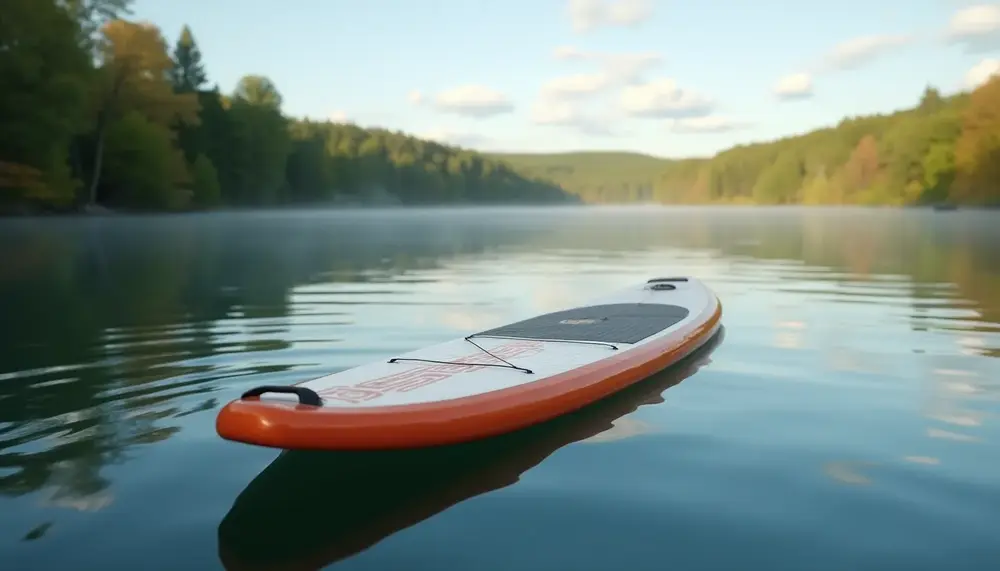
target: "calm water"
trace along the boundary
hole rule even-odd
[[[310,569],[325,566],[351,570],[718,570],[1000,570],[1000,213],[838,210],[572,208],[379,212],[232,214],[93,220],[0,221],[0,568],[20,571],[64,568],[106,570]],[[528,431],[462,447],[394,454],[288,454],[224,441],[213,432],[217,409],[253,385],[297,382],[540,312],[555,310],[656,275],[697,274],[714,288],[724,303],[724,334],[692,359],[596,406]]]

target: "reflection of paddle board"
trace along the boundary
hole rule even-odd
[[[721,305],[713,293],[695,277],[656,278],[585,305],[539,316],[291,386],[265,386],[252,389],[222,409],[217,418],[217,432],[226,439],[287,449],[373,449],[421,447],[461,442],[511,431],[564,414],[600,399],[678,361],[704,343],[719,328]]]
[[[242,491],[218,527],[219,556],[228,571],[285,571],[323,568],[365,550],[392,534],[415,525],[467,499],[517,483],[521,475],[560,448],[611,430],[614,422],[644,405],[664,402],[661,393],[692,375],[709,362],[712,351],[723,341],[724,329],[697,352],[673,367],[582,409],[521,430],[473,442],[413,450],[316,452],[312,451],[284,451]]]

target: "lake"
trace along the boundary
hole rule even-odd
[[[996,570],[1000,564],[1000,212],[845,208],[514,207],[489,209],[295,211],[0,221],[0,560],[6,570],[92,569],[121,570],[299,569],[480,571],[621,570]],[[214,418],[223,405],[254,385],[293,383],[589,299],[650,277],[695,274],[716,291],[724,306],[722,334],[689,359],[599,404],[522,432],[457,447],[393,453],[288,453],[225,441],[215,435]]]

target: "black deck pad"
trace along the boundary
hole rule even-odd
[[[495,336],[540,339],[610,343],[636,343],[669,327],[684,319],[690,313],[686,308],[672,305],[637,303],[622,303],[575,308],[542,315],[478,333],[475,336]]]

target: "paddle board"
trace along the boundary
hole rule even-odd
[[[533,317],[293,385],[255,387],[227,405],[217,415],[216,430],[223,439],[283,449],[346,450],[413,448],[459,443],[509,432],[565,414],[605,397],[679,361],[708,341],[720,326],[721,303],[704,283],[693,277],[653,278],[582,305]]]
[[[664,392],[695,374],[710,362],[712,353],[723,341],[724,327],[702,347],[677,364],[593,404],[543,423],[490,438],[447,446],[405,450],[324,452],[292,450],[282,452],[241,491],[217,528],[218,556],[227,571],[294,571],[322,569],[372,547],[393,534],[417,524],[464,501],[517,483],[522,475],[565,446],[603,436],[610,438],[643,432],[622,419],[644,406],[664,403]],[[317,493],[317,490],[350,491],[346,493]],[[289,509],[289,506],[308,506],[308,509]]]

